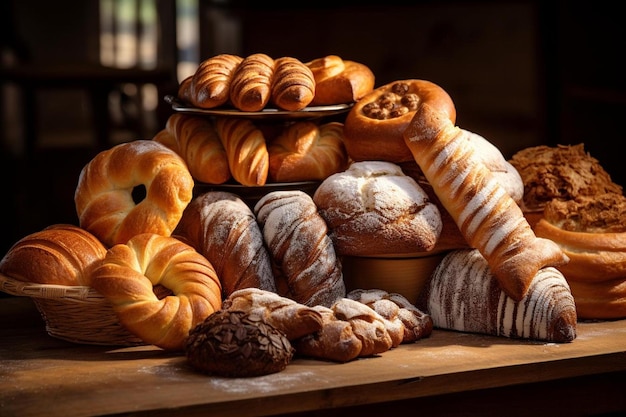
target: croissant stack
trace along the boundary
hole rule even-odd
[[[201,182],[212,184],[221,184],[227,181],[231,176],[226,151],[210,119],[198,116],[193,116],[177,113],[170,116],[166,123],[166,127],[155,135],[154,140],[163,144],[181,156],[185,161],[193,178]]]
[[[236,118],[220,117],[215,120],[218,135],[226,151],[229,167],[233,178],[241,184],[248,186],[260,186],[265,185],[268,177],[269,169],[269,155],[265,138],[261,130],[258,129],[250,119]]]
[[[525,296],[519,301],[513,300],[500,289],[486,261],[477,249],[466,249],[449,252],[432,274],[431,278],[417,303],[417,307],[431,315],[435,327],[446,329],[487,334],[506,337],[535,339],[556,342],[570,342],[576,338],[577,317],[575,303],[568,284],[564,277],[556,268],[548,267],[540,269],[534,278]]]
[[[520,208],[482,162],[467,137],[467,133],[453,124],[445,114],[439,113],[425,102],[418,109],[404,135],[406,143],[438,198],[452,217],[470,246],[478,249],[485,258],[503,290],[514,300],[519,301],[525,296],[534,277],[542,267],[563,265],[569,259],[555,243],[547,239],[537,238],[525,218]]]

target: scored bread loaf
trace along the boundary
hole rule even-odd
[[[327,233],[328,229],[324,220],[317,211],[317,207],[310,196],[302,191],[295,190],[291,191],[273,191],[262,197],[253,208],[272,260],[277,289],[279,294],[306,305],[312,306],[320,304],[328,307],[338,298],[345,296],[345,285],[340,261],[335,252],[333,244]]]
[[[436,268],[417,302],[417,307],[429,313],[436,328],[486,334],[514,338],[534,339],[555,342],[570,342],[576,338],[577,317],[575,303],[568,284],[562,274],[554,267],[541,268],[533,279],[525,296],[519,301],[514,300],[501,290],[485,259],[476,248],[451,251]]]
[[[183,82],[179,88],[179,97],[184,100],[188,96],[190,102],[195,106],[201,108],[214,108],[226,104],[230,98],[230,87],[232,80],[233,74],[236,69],[243,60],[243,58],[232,54],[220,54],[209,58],[200,63],[200,64],[190,80],[188,90],[182,88],[184,84]]]
[[[226,151],[211,120],[204,117],[175,113],[168,118],[165,128],[156,134],[153,140],[161,143],[173,150],[183,158],[186,163],[193,178],[201,182],[212,184],[221,184],[230,179],[231,175]]]
[[[471,247],[478,249],[485,258],[503,290],[513,299],[519,301],[524,297],[537,271],[546,266],[557,266],[567,262],[568,258],[553,241],[536,237],[520,208],[481,161],[464,131],[454,125],[447,114],[442,114],[426,103],[422,103],[404,134],[406,143],[425,176],[443,205],[450,214]]]
[[[321,314],[313,308],[302,304],[273,292],[256,288],[243,288],[232,293],[223,301],[222,308],[229,311],[242,311],[248,314],[256,314],[262,317],[264,321],[273,326],[284,333],[288,340],[292,341],[320,330],[323,322]]]
[[[311,121],[300,121],[287,126],[278,136],[270,141],[268,145],[269,161],[269,178],[274,182],[288,182],[322,180],[335,173],[342,171],[347,167],[349,159],[343,143],[343,125],[338,122],[331,122],[319,125]]]
[[[239,289],[252,287],[275,292],[276,288],[269,254],[265,246],[261,232],[253,212],[237,195],[228,192],[210,191],[196,197],[186,208],[174,234],[183,236],[194,248],[211,262],[221,282],[224,298]]]
[[[440,212],[416,181],[403,173],[399,166],[390,162],[380,161],[362,161],[352,163],[347,170],[331,175],[320,184],[313,197],[320,214],[327,223],[335,249],[339,255],[362,256],[371,256],[391,254],[406,254],[431,251],[435,246],[442,230],[442,222]]]
[[[265,138],[261,130],[260,131],[250,119],[230,117],[220,117],[215,120],[216,128],[220,139],[225,149],[231,174],[236,181],[245,186],[260,186],[265,185],[268,177],[269,169],[269,155]]]
[[[94,235],[79,227],[69,224],[54,224],[24,237],[19,240],[9,249],[0,262],[0,273],[19,281],[42,284],[50,284],[74,286],[89,286],[91,282],[91,271],[105,256],[106,248]]]

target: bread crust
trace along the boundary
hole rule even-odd
[[[413,156],[404,140],[403,133],[409,125],[420,103],[427,103],[454,123],[456,119],[456,111],[453,101],[446,91],[436,84],[429,81],[416,79],[406,79],[392,82],[377,88],[369,93],[357,102],[348,114],[344,123],[344,139],[349,156],[355,161],[380,160],[399,163],[413,160]]]
[[[343,59],[336,55],[330,55],[316,59],[306,63],[307,67],[311,70],[315,80],[316,86],[315,95],[310,105],[317,106],[357,102],[373,90],[375,83],[375,76],[369,67],[364,64],[357,62]]]

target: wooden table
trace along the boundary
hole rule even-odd
[[[119,348],[73,344],[47,336],[42,319],[30,299],[22,297],[0,298],[0,416],[51,416],[120,415],[249,416],[299,414],[304,416],[363,415],[386,416],[401,412],[405,415],[527,415],[574,416],[626,411],[626,320],[579,323],[576,341],[566,344],[524,341],[440,330],[435,330],[429,338],[393,349],[381,355],[343,364],[297,358],[282,372],[261,377],[233,379],[206,376],[191,369],[182,355],[163,351],[152,346]]]

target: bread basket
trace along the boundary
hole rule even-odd
[[[69,286],[46,284],[38,284],[19,281],[0,273],[0,290],[11,295],[30,297],[39,311],[46,325],[46,331],[50,336],[75,343],[101,345],[132,346],[145,344],[142,340],[132,334],[121,325],[111,305],[104,297],[89,286]]]

